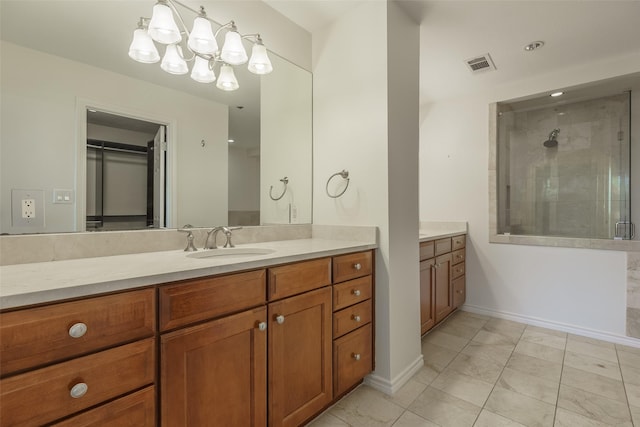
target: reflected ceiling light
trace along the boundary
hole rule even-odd
[[[550,96],[553,97],[558,97],[564,94],[564,92],[562,91],[556,91],[558,92],[551,93]]]
[[[272,72],[273,68],[266,49],[259,34],[240,35],[234,21],[220,25],[208,18],[203,6],[197,11],[175,0],[157,0],[151,18],[141,17],[129,48],[129,56],[138,62],[145,63],[154,63],[161,60],[155,43],[167,45],[160,65],[163,70],[172,74],[186,74],[189,70],[188,62],[194,63],[190,76],[195,81],[205,83],[216,81],[214,68],[219,62],[220,66],[216,87],[226,91],[238,90],[239,85],[232,67],[249,62],[248,70],[254,74],[263,75]],[[179,6],[195,14],[192,30],[189,31],[182,16],[178,10]],[[253,43],[251,58],[249,58],[243,44],[243,39]],[[216,39],[224,29],[226,32],[221,50]],[[211,26],[212,22],[219,27],[214,34]],[[189,53],[187,57],[183,54],[183,50]]]

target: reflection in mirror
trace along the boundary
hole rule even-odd
[[[159,68],[135,62],[126,55],[138,17],[147,15],[154,2],[101,1],[97,2],[4,0],[0,2],[2,73],[1,121],[0,232],[10,234],[85,231],[87,215],[96,212],[88,210],[87,177],[93,172],[87,163],[87,141],[91,131],[85,120],[88,108],[167,126],[165,225],[170,228],[188,224],[203,227],[225,224],[311,223],[311,74],[270,52],[274,72],[266,76],[255,76],[242,67],[236,69],[240,89],[231,93],[221,91],[213,85],[195,82],[187,76],[169,75]],[[14,208],[24,193],[12,190],[26,190],[35,197],[38,219],[21,220]],[[268,198],[269,188],[283,176],[290,176],[290,190],[282,200],[275,202]],[[69,197],[60,203],[55,196],[60,190]],[[99,16],[101,20],[87,20],[86,16]],[[252,28],[240,28],[241,32],[252,32]],[[136,208],[136,215],[147,214]],[[37,34],[28,28],[39,28]]]

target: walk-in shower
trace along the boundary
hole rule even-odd
[[[629,239],[633,237],[633,226],[631,222],[630,183],[631,147],[631,91],[612,93],[568,98],[558,101],[547,96],[508,103],[498,103],[497,176],[498,204],[498,234],[549,236],[606,239]]]

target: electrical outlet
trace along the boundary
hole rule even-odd
[[[24,199],[21,201],[22,211],[22,218],[35,218],[35,200],[33,199]]]

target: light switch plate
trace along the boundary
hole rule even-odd
[[[11,189],[11,201],[12,223],[12,227],[44,228],[45,222],[44,199],[44,190],[31,190]]]
[[[74,201],[73,190],[69,189],[53,189],[53,204],[72,204]]]

